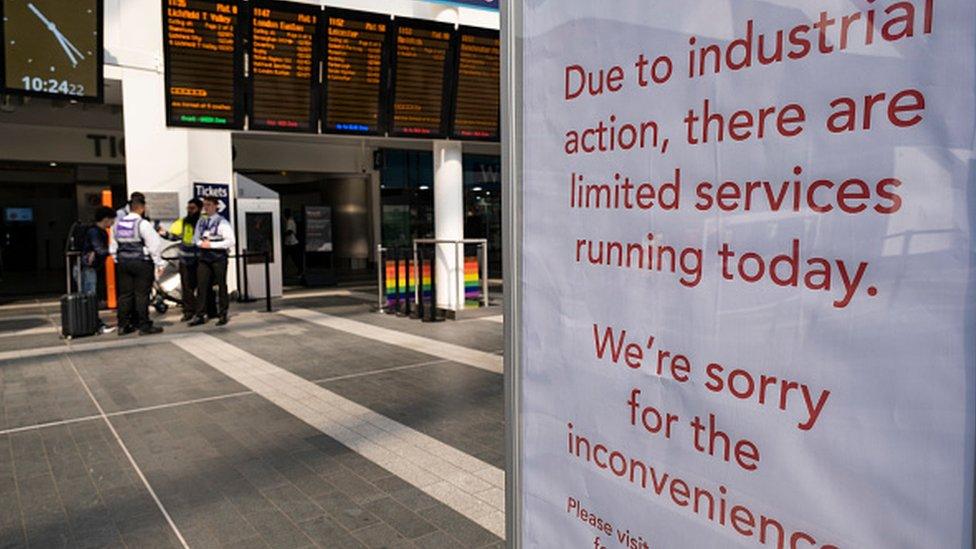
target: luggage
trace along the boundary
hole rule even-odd
[[[61,311],[62,337],[69,338],[90,336],[99,332],[100,325],[98,313],[98,303],[96,294],[78,293],[63,295],[60,301]]]

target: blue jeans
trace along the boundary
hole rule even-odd
[[[76,265],[74,271],[75,280],[81,293],[88,293],[95,294],[97,291],[97,271],[92,267],[80,266]]]

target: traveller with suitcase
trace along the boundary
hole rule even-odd
[[[95,222],[91,224],[75,223],[69,236],[66,256],[68,272],[72,272],[78,289],[77,293],[72,292],[71,279],[68,279],[67,294],[61,298],[61,332],[63,337],[70,338],[89,336],[110,331],[101,320],[98,313],[99,306],[98,285],[99,272],[104,272],[104,263],[109,254],[108,237],[106,230],[115,220],[115,211],[110,208],[102,207],[96,211]]]

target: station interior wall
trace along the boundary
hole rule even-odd
[[[112,188],[115,205],[122,205],[127,194],[136,190],[179,191],[182,203],[189,197],[189,181],[230,179],[233,171],[313,174],[324,185],[310,199],[334,207],[338,254],[352,268],[372,260],[376,245],[382,241],[381,175],[374,163],[374,153],[383,147],[432,151],[432,141],[197,130],[168,130],[160,122],[163,89],[158,85],[163,68],[158,52],[161,29],[141,29],[136,33],[122,22],[152,20],[145,15],[160,10],[160,0],[105,0],[105,97],[104,104],[87,104],[10,96],[0,98],[0,162],[15,166],[13,171],[0,169],[0,207],[28,206],[37,208],[37,252],[36,268],[63,286],[63,242],[72,221],[91,216],[84,203],[94,190]],[[369,11],[498,29],[498,12],[413,0],[388,0],[380,6],[373,0],[331,0],[305,3]],[[148,94],[161,108],[131,110],[123,117],[125,98],[139,97],[142,104]],[[498,144],[465,144],[465,153],[498,154]],[[294,193],[285,188],[283,204],[288,203]],[[126,148],[137,151],[127,161]],[[231,155],[218,150],[229,147]]]

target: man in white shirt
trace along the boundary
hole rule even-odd
[[[198,220],[193,240],[200,251],[197,268],[198,290],[199,291],[196,316],[189,326],[199,326],[206,322],[206,305],[210,299],[210,293],[214,284],[218,285],[218,327],[227,324],[229,300],[227,288],[227,272],[229,251],[234,248],[235,239],[232,227],[217,211],[219,206],[218,198],[206,197],[203,203],[204,212],[206,216]]]
[[[166,264],[161,256],[162,248],[162,241],[150,222],[145,219],[146,208],[145,199],[134,193],[128,209],[129,213],[117,221],[109,250],[115,258],[118,265],[117,273],[119,298],[118,311],[118,335],[123,336],[138,330],[140,335],[149,335],[163,332],[162,327],[154,326],[149,317],[149,298],[153,282],[161,273]]]
[[[297,275],[302,276],[302,265],[300,241],[297,237],[298,231],[297,224],[292,214],[291,210],[286,208],[283,213],[285,221],[283,240],[285,260],[287,262],[289,258],[295,263]]]

